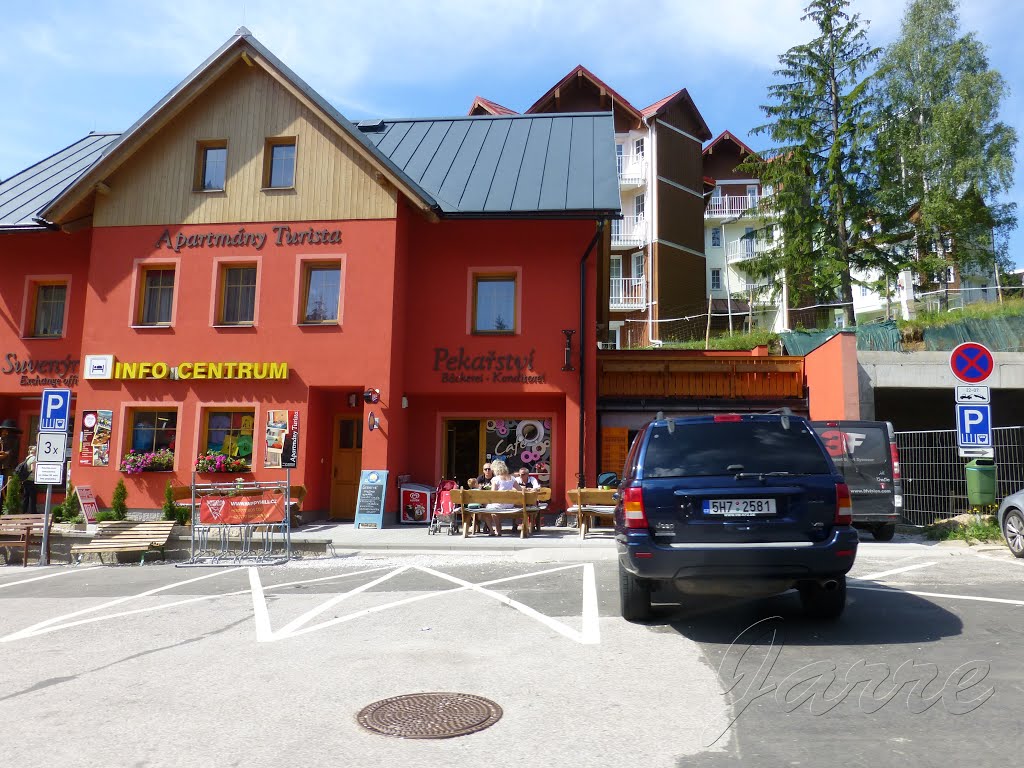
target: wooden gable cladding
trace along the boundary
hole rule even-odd
[[[603,353],[598,355],[598,396],[602,398],[768,400],[805,397],[804,362],[801,356],[753,356],[743,355],[692,357],[680,357],[677,353],[653,351],[649,353]]]
[[[262,67],[250,67],[239,61],[138,149],[126,162],[104,180],[110,192],[95,197],[94,226],[119,226],[179,223],[198,224],[229,222],[301,221],[394,218],[397,213],[397,191],[389,184],[378,181],[379,174],[350,144]],[[295,188],[262,190],[266,139],[273,137],[296,137]],[[194,186],[198,141],[226,140],[227,144],[227,169],[223,192],[196,192]]]

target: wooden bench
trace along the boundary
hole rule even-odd
[[[164,550],[175,521],[137,521],[120,520],[99,522],[96,536],[88,543],[71,546],[72,559],[77,555],[77,561],[81,562],[81,556],[86,553],[97,553],[103,563],[102,553],[141,552],[140,564],[144,564],[146,554],[157,549],[166,560]]]
[[[23,566],[27,566],[30,542],[33,540],[42,541],[45,527],[45,514],[9,514],[0,516],[0,542],[8,542],[3,545],[6,549],[9,543],[22,545],[23,557]],[[47,537],[47,562],[49,562],[49,537]]]
[[[550,498],[550,489],[530,490],[510,490],[506,491],[454,489],[450,491],[452,503],[462,507],[463,537],[467,537],[476,531],[477,516],[496,516],[500,519],[507,517],[513,520],[519,518],[521,522],[520,537],[525,538],[531,534],[531,515],[540,510],[538,503],[544,493]],[[497,504],[514,505],[513,508],[502,509],[486,508],[487,504]]]
[[[568,495],[572,503],[566,514],[577,514],[580,537],[585,538],[590,528],[594,527],[595,520],[599,523],[603,522],[604,518],[611,518],[614,523],[614,513],[615,507],[614,490],[593,488],[577,488],[568,490]]]

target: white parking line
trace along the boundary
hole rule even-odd
[[[239,567],[224,571],[216,571],[194,578],[166,585],[143,592],[139,594],[121,597],[111,601],[43,621],[7,636],[0,638],[0,642],[8,642],[33,636],[90,622],[97,619],[87,619],[75,622],[63,623],[68,619],[78,616],[99,611],[112,606],[158,593],[166,590],[207,579],[215,576],[240,570]]]
[[[947,599],[972,601],[989,602],[1001,604],[1024,606],[1024,600],[1016,600],[997,598],[941,593],[937,593],[914,591],[885,587],[872,587],[855,585],[848,585],[848,589],[853,589],[867,591],[887,592],[897,594],[908,594],[917,596]]]
[[[929,567],[938,564],[935,562],[925,562],[898,568],[855,577],[851,577],[851,579],[860,580],[878,580],[896,574],[918,569]]]
[[[52,572],[22,580],[0,584],[1,589],[55,577],[72,573],[79,573],[101,567],[102,566],[93,566],[84,568],[77,568],[73,570],[63,570]]]
[[[595,577],[592,563],[576,563],[540,571],[501,578],[475,584],[424,566],[405,566],[368,584],[328,600],[325,604],[313,609],[276,632],[272,630],[256,568],[250,570],[254,608],[257,618],[257,640],[261,642],[276,641],[320,630],[378,612],[423,600],[470,590],[484,594],[528,615],[565,636],[582,644],[595,644],[600,642]],[[584,577],[582,610],[583,618],[583,631],[578,631],[519,602],[486,588],[491,586],[581,567]],[[364,609],[310,626],[301,625],[349,596],[362,591],[407,569],[416,569],[459,585],[453,589],[423,593]]]

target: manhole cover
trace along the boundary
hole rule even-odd
[[[414,739],[447,738],[470,734],[491,726],[502,717],[503,711],[496,703],[482,697],[461,693],[433,692],[398,696],[370,704],[358,713],[357,720],[364,728],[383,735]]]

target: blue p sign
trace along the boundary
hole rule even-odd
[[[71,396],[71,391],[67,389],[44,389],[42,394],[39,432],[66,432],[68,428]]]

